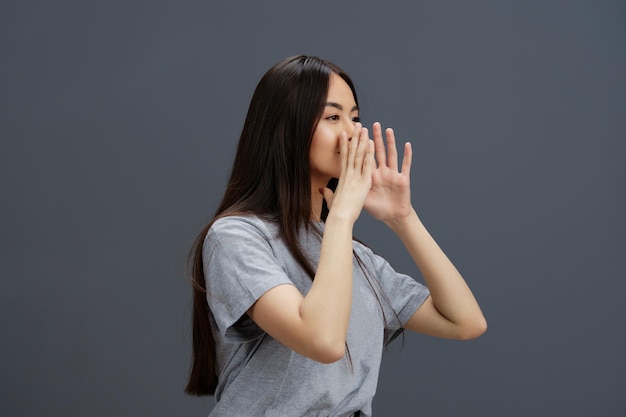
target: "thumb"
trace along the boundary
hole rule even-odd
[[[331,208],[334,195],[333,191],[327,187],[322,188],[324,189],[320,188],[320,192],[321,192],[326,203],[329,209]]]

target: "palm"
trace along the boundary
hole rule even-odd
[[[411,210],[410,185],[410,169],[412,154],[410,144],[406,144],[404,148],[404,155],[400,172],[398,168],[398,158],[394,135],[392,129],[387,129],[386,134],[387,149],[383,140],[381,125],[375,122],[373,130],[374,142],[377,164],[372,176],[372,187],[365,202],[364,208],[376,219],[383,221],[403,218],[410,214]]]

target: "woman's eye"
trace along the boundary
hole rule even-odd
[[[327,116],[327,120],[336,121],[340,120],[340,116],[336,115],[332,115],[328,117]]]
[[[355,123],[357,123],[361,121],[360,117],[358,116],[356,116],[352,118],[352,121]]]

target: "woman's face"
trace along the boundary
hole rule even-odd
[[[312,183],[324,187],[329,180],[340,176],[341,168],[339,149],[339,140],[341,132],[345,132],[350,136],[359,117],[358,108],[351,90],[347,83],[337,74],[332,73],[329,82],[329,88],[324,110],[314,132],[310,149],[310,168]]]

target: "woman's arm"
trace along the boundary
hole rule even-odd
[[[470,339],[478,337],[486,331],[487,324],[479,306],[470,289],[457,269],[431,236],[418,217],[413,209],[410,215],[402,220],[385,222],[400,238],[421,272],[430,291],[431,295],[413,315],[404,326],[406,329],[435,336],[458,339]]]
[[[374,123],[373,133],[378,165],[373,174],[373,186],[365,206],[366,210],[374,217],[384,222],[398,235],[423,275],[431,295],[413,315],[405,325],[407,329],[435,336],[459,339],[468,339],[477,337],[486,331],[486,321],[475,298],[463,278],[423,225],[411,204],[410,189],[410,171],[412,155],[412,149],[409,143],[405,144],[401,170],[398,172],[398,158],[393,130],[387,129],[386,134],[387,144],[385,148],[380,123]]]
[[[352,274],[353,268],[352,235],[353,226],[360,213],[371,186],[372,171],[374,166],[373,147],[366,130],[357,124],[350,142],[344,133],[340,140],[340,149],[342,169],[337,188],[334,194],[327,194],[327,198],[333,201],[326,221],[324,234],[322,240],[320,258],[312,286],[305,297],[293,285],[280,285],[268,291],[249,309],[248,314],[263,330],[282,343],[297,352],[312,359],[325,363],[335,362],[344,356],[346,339],[352,302]]]
[[[326,226],[322,243],[319,264],[310,290],[304,297],[294,285],[281,285],[268,290],[248,311],[248,315],[267,333],[296,352],[322,363],[331,363],[343,358],[345,351],[345,344],[352,301],[352,224],[345,221],[329,221]]]

